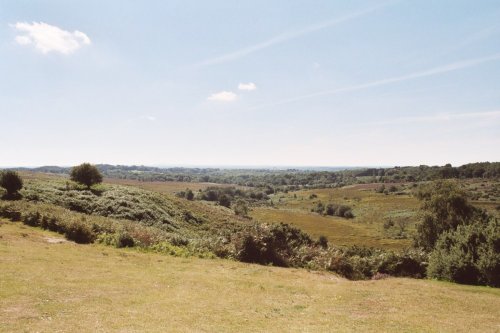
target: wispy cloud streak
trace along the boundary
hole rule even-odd
[[[424,123],[432,123],[448,121],[463,120],[470,120],[477,119],[482,120],[486,119],[490,121],[496,119],[500,119],[500,110],[493,111],[478,112],[460,113],[443,113],[426,116],[416,117],[405,117],[384,121],[373,122],[369,125],[382,125],[401,124]]]
[[[193,65],[192,67],[201,67],[223,63],[235,60],[246,56],[250,54],[272,46],[281,43],[306,35],[311,33],[338,25],[345,22],[353,20],[371,13],[379,9],[397,1],[390,1],[358,12],[349,14],[344,16],[309,26],[299,30],[293,30],[273,37],[266,41],[249,46],[229,53],[224,54],[214,58],[208,59]]]
[[[394,83],[428,77],[455,71],[472,67],[485,63],[500,60],[500,54],[495,54],[489,56],[461,61],[423,71],[417,72],[402,76],[384,79],[356,85],[349,86],[341,88],[320,91],[283,100],[272,103],[255,106],[250,109],[256,109],[287,104],[303,100],[326,95],[332,95],[341,93],[361,90],[374,87],[382,86]]]

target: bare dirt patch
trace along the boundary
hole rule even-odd
[[[44,239],[47,243],[56,244],[69,242],[67,240],[63,238],[51,237],[44,237]]]

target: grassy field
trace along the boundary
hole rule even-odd
[[[374,281],[348,281],[331,274],[244,264],[225,260],[187,259],[94,245],[79,245],[62,240],[59,235],[16,223],[1,221],[0,231],[0,332],[36,331],[41,332],[70,331],[74,332],[99,331],[133,332],[140,331],[156,332],[173,331],[223,332],[278,331],[301,332],[359,331],[436,332],[500,332],[498,312],[500,305],[500,289],[465,286],[433,281],[392,278]]]
[[[408,194],[397,195],[393,194],[387,195],[375,192],[372,187],[381,185],[375,183],[368,185],[359,185],[341,188],[327,189],[304,190],[275,195],[272,199],[274,204],[274,208],[262,207],[257,207],[252,210],[251,215],[254,219],[264,222],[281,222],[293,224],[314,236],[324,235],[335,245],[362,245],[390,249],[401,249],[411,245],[411,233],[418,218],[418,212],[419,204],[416,198]],[[332,203],[350,206],[356,218],[349,219],[332,216],[324,216],[310,211],[320,202],[326,205]],[[401,218],[406,220],[408,224],[406,230],[408,235],[406,239],[397,239],[388,231],[383,228],[384,222],[391,218],[396,219]],[[312,199],[311,195],[317,196]]]

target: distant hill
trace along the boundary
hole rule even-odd
[[[366,183],[414,182],[441,179],[458,179],[481,178],[494,179],[500,177],[500,162],[477,162],[454,167],[449,164],[442,166],[429,166],[425,165],[378,168],[337,167],[325,168],[304,167],[285,169],[268,168],[256,169],[189,168],[185,167],[174,167],[166,168],[146,166],[135,166],[100,164],[96,166],[106,178],[129,179],[144,181],[209,182],[223,184],[236,184],[245,186],[260,187],[288,188],[293,190],[297,187],[336,187],[353,184]],[[60,174],[69,174],[71,167],[47,166],[33,168],[15,168],[16,170]]]

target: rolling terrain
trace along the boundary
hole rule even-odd
[[[394,278],[368,281],[349,281],[329,273],[313,272],[301,269],[276,268],[217,259],[180,258],[126,249],[118,249],[97,244],[81,245],[66,241],[55,233],[1,220],[0,228],[0,332],[26,331],[49,332],[61,331],[84,332],[90,331],[129,332],[141,331],[156,332],[216,331],[221,332],[287,331],[292,332],[362,331],[367,332],[393,331],[398,332],[494,332],[500,330],[498,311],[500,307],[500,289],[468,286],[436,281]]]

